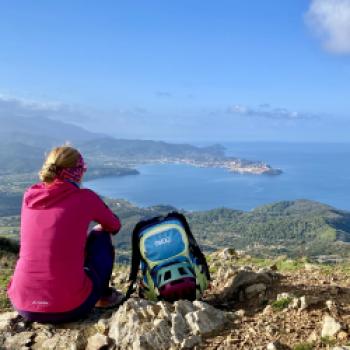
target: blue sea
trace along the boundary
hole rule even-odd
[[[307,199],[318,201],[345,210],[350,210],[350,143],[344,144],[298,143],[275,143],[257,142],[255,143],[223,143],[227,150],[227,155],[236,156],[252,160],[259,160],[269,163],[272,167],[282,169],[283,174],[278,176],[233,174],[223,169],[207,168],[198,168],[186,165],[167,164],[163,165],[141,165],[136,168],[140,171],[140,175],[96,179],[85,183],[85,187],[91,188],[101,195],[116,198],[122,198],[142,207],[160,204],[167,204],[187,210],[205,210],[220,207],[225,207],[244,210],[251,210],[261,205],[284,200]]]

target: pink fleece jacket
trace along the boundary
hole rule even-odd
[[[20,256],[13,276],[8,288],[8,294],[14,306],[19,310],[35,312],[62,312],[69,311],[79,306],[88,296],[92,288],[91,281],[84,272],[84,264],[85,246],[89,223],[93,221],[100,223],[105,230],[114,233],[118,232],[121,226],[119,220],[97,195],[93,191],[86,189],[80,189],[74,185],[57,179],[52,185],[41,183],[32,186],[24,193],[21,216],[20,247]]]

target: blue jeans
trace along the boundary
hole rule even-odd
[[[81,305],[74,309],[66,312],[56,313],[32,312],[21,310],[17,310],[19,314],[23,316],[26,320],[44,323],[59,323],[75,321],[84,317],[91,311],[96,303],[102,296],[106,296],[110,293],[109,282],[112,272],[115,256],[110,234],[108,232],[104,232],[91,231],[87,240],[86,247],[86,256],[84,266],[85,272],[92,281],[93,288],[89,296]]]

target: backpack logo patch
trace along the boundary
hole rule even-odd
[[[160,240],[157,240],[154,242],[155,246],[161,246],[166,244],[170,244],[172,241],[170,237],[163,237],[165,238],[161,238]]]

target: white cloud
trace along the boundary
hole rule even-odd
[[[235,105],[228,107],[228,112],[230,113],[245,114],[249,112],[248,108],[246,106],[235,104],[237,105]]]
[[[61,121],[79,125],[83,125],[85,123],[96,119],[94,115],[94,111],[90,108],[87,108],[76,105],[72,105],[54,101],[38,101],[5,95],[0,93],[0,117],[9,117],[13,116],[28,117],[42,117]]]
[[[338,54],[350,54],[350,0],[312,0],[308,11],[305,16],[306,21],[316,35],[320,37],[324,48],[329,51]]]
[[[17,117],[34,118],[40,117],[60,121],[79,126],[94,132],[108,133],[120,136],[132,136],[135,130],[141,130],[140,135],[142,135],[143,130],[151,124],[150,130],[163,121],[154,117],[148,115],[148,110],[140,106],[128,108],[115,108],[108,110],[103,110],[88,106],[73,105],[60,102],[48,101],[38,101],[26,99],[19,97],[4,95],[0,93],[0,131],[2,119]]]
[[[227,108],[227,113],[235,115],[239,115],[243,116],[261,118],[273,119],[288,120],[292,120],[313,119],[317,116],[307,113],[301,112],[285,109],[287,108],[277,108],[273,107],[268,104],[263,104],[256,108],[237,104],[232,105]]]

